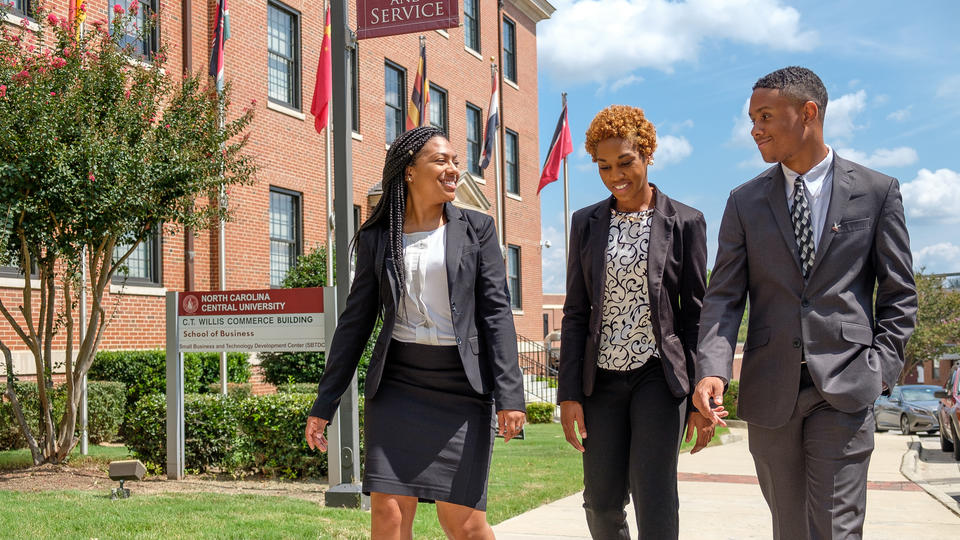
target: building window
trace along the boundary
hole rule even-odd
[[[271,101],[298,110],[300,106],[300,57],[299,14],[281,4],[270,2],[268,6],[268,62],[269,66],[268,85],[268,96]]]
[[[270,196],[269,220],[270,224],[270,287],[281,287],[284,280],[289,272],[295,265],[298,257],[301,253],[301,197],[300,193],[274,187],[270,187]]]
[[[515,309],[522,309],[521,290],[521,277],[520,266],[521,262],[520,255],[520,246],[508,245],[507,276],[511,307]]]
[[[467,143],[466,147],[467,153],[467,168],[470,173],[477,176],[481,176],[480,162],[483,140],[482,109],[467,102],[466,109]]]
[[[448,116],[447,91],[431,83],[429,86],[429,121],[431,125],[440,129],[446,134],[448,131]]]
[[[32,7],[32,0],[13,0],[12,5],[10,5],[10,11],[24,15],[29,16],[34,15],[31,13]]]
[[[405,107],[404,97],[406,85],[404,69],[388,61],[385,65],[385,120],[386,144],[392,143],[399,134],[403,133],[404,129]]]
[[[350,90],[352,121],[352,131],[360,133],[360,121],[359,102],[360,100],[359,87],[358,43],[349,49],[348,79],[350,82]]]
[[[159,227],[150,232],[134,249],[120,267],[114,277],[114,282],[141,285],[161,285],[161,267],[160,260],[161,256]],[[118,260],[131,249],[129,244],[115,245],[114,254],[114,261]]]
[[[464,29],[465,45],[474,51],[480,52],[479,14],[479,0],[464,0]]]
[[[518,134],[508,129],[505,132],[505,147],[504,151],[505,163],[505,188],[508,193],[519,195],[519,183],[518,160],[519,151],[518,146]]]
[[[503,74],[504,78],[513,82],[517,82],[516,49],[516,28],[515,23],[504,16],[503,21],[502,41],[503,45]]]
[[[113,6],[118,5],[122,7],[125,14],[129,12],[131,5],[135,4],[138,8],[135,16],[131,19],[119,43],[121,47],[131,46],[132,50],[132,55],[144,59],[150,59],[153,53],[157,52],[158,45],[157,27],[155,23],[151,30],[143,35],[140,35],[151,14],[155,12],[155,0],[112,0],[108,3],[111,7],[108,12],[111,29],[115,15]]]

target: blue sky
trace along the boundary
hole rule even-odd
[[[900,179],[915,265],[932,272],[960,272],[960,84],[960,3],[953,0],[888,1],[700,0],[550,0],[557,10],[551,19],[538,24],[538,39],[541,166],[559,114],[561,92],[567,92],[574,151],[569,160],[570,212],[609,196],[583,147],[584,133],[594,115],[610,103],[642,107],[657,128],[659,146],[648,176],[666,195],[702,210],[708,225],[708,264],[713,267],[718,227],[728,192],[766,169],[749,135],[745,106],[756,79],[787,64],[809,67],[823,79],[830,97],[826,115],[826,142],[842,155]],[[559,293],[564,290],[563,194],[562,181],[548,185],[540,194],[543,236],[553,247],[543,249],[543,291]]]

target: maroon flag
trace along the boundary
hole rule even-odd
[[[572,143],[567,116],[567,109],[565,104],[561,114],[546,157],[545,163],[538,187],[537,194],[548,184],[557,180],[559,176],[559,172],[562,160],[573,151]]]

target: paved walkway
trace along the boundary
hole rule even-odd
[[[741,439],[724,445],[709,448],[695,455],[682,454],[679,461],[680,537],[700,540],[721,539],[764,539],[772,537],[769,513],[757,483],[755,469],[747,446],[745,429],[734,429],[731,433]],[[876,445],[868,475],[869,479],[865,539],[913,540],[957,538],[960,533],[960,517],[904,476],[900,471],[904,455],[919,439],[894,433],[877,434]],[[578,493],[517,516],[494,527],[498,540],[590,539],[582,508],[582,494]],[[636,535],[633,513],[628,507],[631,532]]]

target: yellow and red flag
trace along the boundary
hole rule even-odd
[[[425,110],[429,102],[429,82],[427,77],[426,60],[426,46],[425,39],[421,37],[420,44],[420,53],[417,73],[414,82],[410,100],[408,104],[408,112],[406,122],[406,129],[409,130],[422,125],[426,124],[427,116]]]

